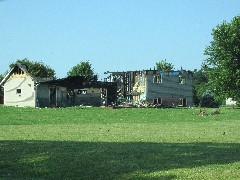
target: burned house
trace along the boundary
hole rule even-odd
[[[118,87],[117,88],[118,98],[122,97],[133,102],[137,104],[149,103],[154,104],[158,104],[164,106],[193,106],[192,78],[192,72],[184,70],[166,72],[157,70],[144,70],[142,71],[138,71],[116,72],[106,72],[110,75],[104,80],[111,82],[116,82]]]
[[[9,72],[1,82],[0,85],[4,87],[4,105],[9,106],[18,106],[41,107],[61,107],[81,105],[98,106],[113,103],[116,101],[116,83],[95,81],[87,81],[84,77],[80,76],[69,77],[55,80],[51,79],[44,79],[35,77],[29,72],[25,66],[20,64],[16,64],[13,69]]]

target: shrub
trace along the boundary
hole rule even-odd
[[[213,93],[211,91],[207,91],[204,93],[203,94],[200,100],[200,107],[216,108],[219,107],[219,103],[215,100]]]

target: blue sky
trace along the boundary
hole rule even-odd
[[[230,22],[233,17],[240,14],[240,0],[67,0],[0,0],[0,74],[3,74],[9,68],[9,64],[13,62],[17,59],[27,58],[33,61],[41,61],[48,65],[55,70],[58,78],[65,77],[67,73],[70,69],[81,61],[89,60],[95,72],[102,78],[105,71],[118,71],[139,70],[153,68],[156,62],[165,59],[173,64],[176,70],[181,68],[189,70],[200,69],[202,63],[204,59],[203,51],[212,39],[211,33],[213,28],[224,20]]]

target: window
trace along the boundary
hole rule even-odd
[[[179,76],[179,84],[186,84],[186,77]]]
[[[153,98],[153,104],[162,104],[162,98]]]
[[[153,77],[153,83],[157,83],[157,76],[155,74]]]
[[[158,104],[158,101],[157,103],[158,99],[156,98],[153,99],[153,104]]]
[[[162,98],[158,98],[158,104],[162,104]]]
[[[158,75],[157,83],[158,81],[158,83],[162,83],[162,75]]]
[[[186,107],[187,105],[187,99],[185,98],[180,98],[180,104],[178,105]]]
[[[153,78],[153,83],[162,83],[162,75],[154,75]]]
[[[16,92],[17,94],[21,94],[21,89],[17,89]]]
[[[85,90],[79,89],[77,93],[78,94],[87,94],[87,90]]]

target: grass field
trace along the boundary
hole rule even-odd
[[[0,178],[7,179],[15,178],[30,179],[149,179],[240,179],[240,109],[221,108],[219,115],[198,116],[199,108],[189,109],[122,109],[86,108],[82,107],[66,108],[46,108],[41,109],[8,107],[0,106]],[[214,109],[206,109],[207,114],[211,113]]]

